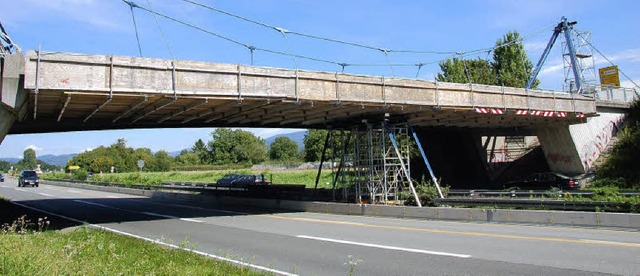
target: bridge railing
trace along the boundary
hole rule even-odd
[[[635,89],[620,87],[609,86],[591,85],[586,88],[584,95],[594,97],[597,99],[604,100],[619,102],[632,102],[636,100],[640,99],[640,92]]]

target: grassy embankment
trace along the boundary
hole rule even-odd
[[[56,229],[68,226],[69,222],[62,222],[56,218],[52,219],[50,226],[46,218],[31,222],[32,216],[41,216],[32,211],[12,204],[0,197],[1,214],[11,216],[7,213],[29,213],[30,219],[23,216],[10,223],[5,223],[0,229],[0,275],[268,275],[245,267],[240,267],[224,262],[215,260],[180,249],[166,247],[130,237],[118,235],[107,231],[91,229],[86,227],[70,228],[63,230],[44,230],[49,227]],[[183,241],[182,246],[188,248],[189,244]]]
[[[165,182],[191,182],[214,183],[225,175],[230,173],[253,174],[264,174],[266,178],[274,184],[301,184],[311,188],[315,186],[315,179],[317,174],[317,170],[272,171],[230,170],[217,170],[219,171],[189,172],[159,172],[125,173],[103,174],[103,176],[95,175],[88,180],[98,182],[113,182],[127,184],[143,184],[156,185]],[[333,173],[324,171],[321,176],[318,187],[321,188],[331,188],[325,183],[332,183]],[[63,173],[45,174],[44,179],[62,179],[69,178],[69,175]]]

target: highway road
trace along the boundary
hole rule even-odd
[[[142,197],[45,185],[35,188],[30,187],[18,188],[15,179],[8,179],[0,185],[0,194],[16,203],[109,229],[121,233],[169,244],[188,243],[188,247],[201,254],[234,260],[238,263],[284,275],[348,275],[353,268],[353,275],[602,275],[607,274],[640,275],[640,229],[600,229],[569,227],[435,221],[274,211],[249,208],[224,210],[173,202],[161,202]]]

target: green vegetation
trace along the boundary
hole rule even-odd
[[[230,173],[251,174],[264,174],[268,180],[272,180],[274,184],[302,184],[308,187],[314,187],[317,170],[277,171],[253,171],[245,169],[243,170],[231,170],[180,172],[142,172],[103,174],[102,176],[95,174],[87,181],[94,182],[107,182],[127,184],[135,184],[158,185],[164,182],[191,182],[214,183],[225,175]],[[68,179],[85,180],[87,175],[78,170],[81,174],[74,173],[70,175],[66,173],[54,173],[42,175],[44,179]],[[318,188],[328,188],[331,186],[325,184],[331,183],[333,178],[333,173],[329,171],[324,171],[321,176]]]
[[[533,66],[526,54],[518,32],[514,31],[507,33],[504,37],[496,42],[496,46],[501,45],[507,45],[493,50],[493,61],[483,60],[479,58],[477,60],[473,59],[454,58],[444,61],[439,64],[441,71],[437,76],[438,81],[461,83],[471,83],[494,85],[501,85],[513,87],[525,87],[526,84],[532,72]],[[539,81],[535,80],[532,86],[534,88],[538,86]]]
[[[624,189],[640,189],[640,162],[638,158],[640,155],[640,101],[636,101],[632,105],[626,118],[625,127],[617,133],[618,141],[613,148],[609,157],[601,167],[596,172],[596,178],[592,185],[594,187],[601,187],[612,186]]]
[[[292,161],[298,159],[298,146],[296,142],[287,137],[277,137],[270,147],[269,154],[271,160],[280,161]]]
[[[421,202],[422,206],[438,206],[435,201],[439,197],[437,189],[430,179],[428,182],[423,180],[419,182],[414,182],[416,186],[415,187],[418,197]],[[412,193],[409,190],[401,192],[401,197],[405,200],[403,205],[413,206],[417,206],[415,199]],[[449,190],[449,187],[441,187],[442,192],[445,198]]]
[[[177,249],[168,248],[137,239],[119,235],[106,231],[89,229],[84,227],[73,230],[61,231],[40,231],[34,227],[23,217],[10,225],[5,226],[0,236],[0,274],[7,275],[157,275],[267,275],[247,268],[235,266],[231,264],[210,259],[203,256]]]
[[[593,196],[589,197],[575,196],[568,194],[563,195],[560,199],[568,201],[578,201],[587,202],[591,201],[596,202],[606,202],[611,203],[611,205],[600,208],[596,211],[605,212],[623,212],[640,213],[640,196],[622,196],[618,187],[610,185],[609,186],[597,187],[593,187],[589,190],[593,191]]]
[[[42,171],[59,171],[60,167],[53,165],[47,163],[43,161],[37,159],[35,150],[28,148],[23,153],[23,159],[16,164],[12,164],[8,162],[4,161],[0,161],[0,172],[9,172],[12,166],[14,167],[14,171],[27,170],[35,170],[39,164]]]
[[[214,164],[235,164],[240,163],[253,164],[257,164],[265,161],[267,157],[267,148],[264,140],[257,137],[252,133],[248,131],[238,129],[234,130],[223,128],[217,128],[212,134],[212,141],[209,142],[207,148],[212,160],[213,160]]]
[[[159,151],[154,154],[147,148],[142,148],[134,149],[126,146],[126,140],[118,138],[117,142],[107,147],[101,146],[93,150],[81,153],[76,156],[67,163],[68,166],[80,166],[82,169],[96,173],[103,172],[110,172],[112,165],[116,172],[129,172],[139,170],[136,163],[139,159],[145,161],[144,169],[147,171],[164,171],[169,170],[173,167],[174,159],[165,151]]]

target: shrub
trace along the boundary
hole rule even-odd
[[[73,171],[72,176],[73,179],[78,180],[86,180],[88,176],[88,174],[86,170],[84,169],[80,169]]]
[[[439,196],[436,188],[432,181],[424,181],[424,180],[416,184],[415,188],[422,206],[437,206],[436,200]],[[401,197],[405,200],[403,205],[417,206],[415,199],[413,195],[410,190],[401,192]],[[450,187],[445,187],[441,185],[441,189],[444,196],[446,196]]]

